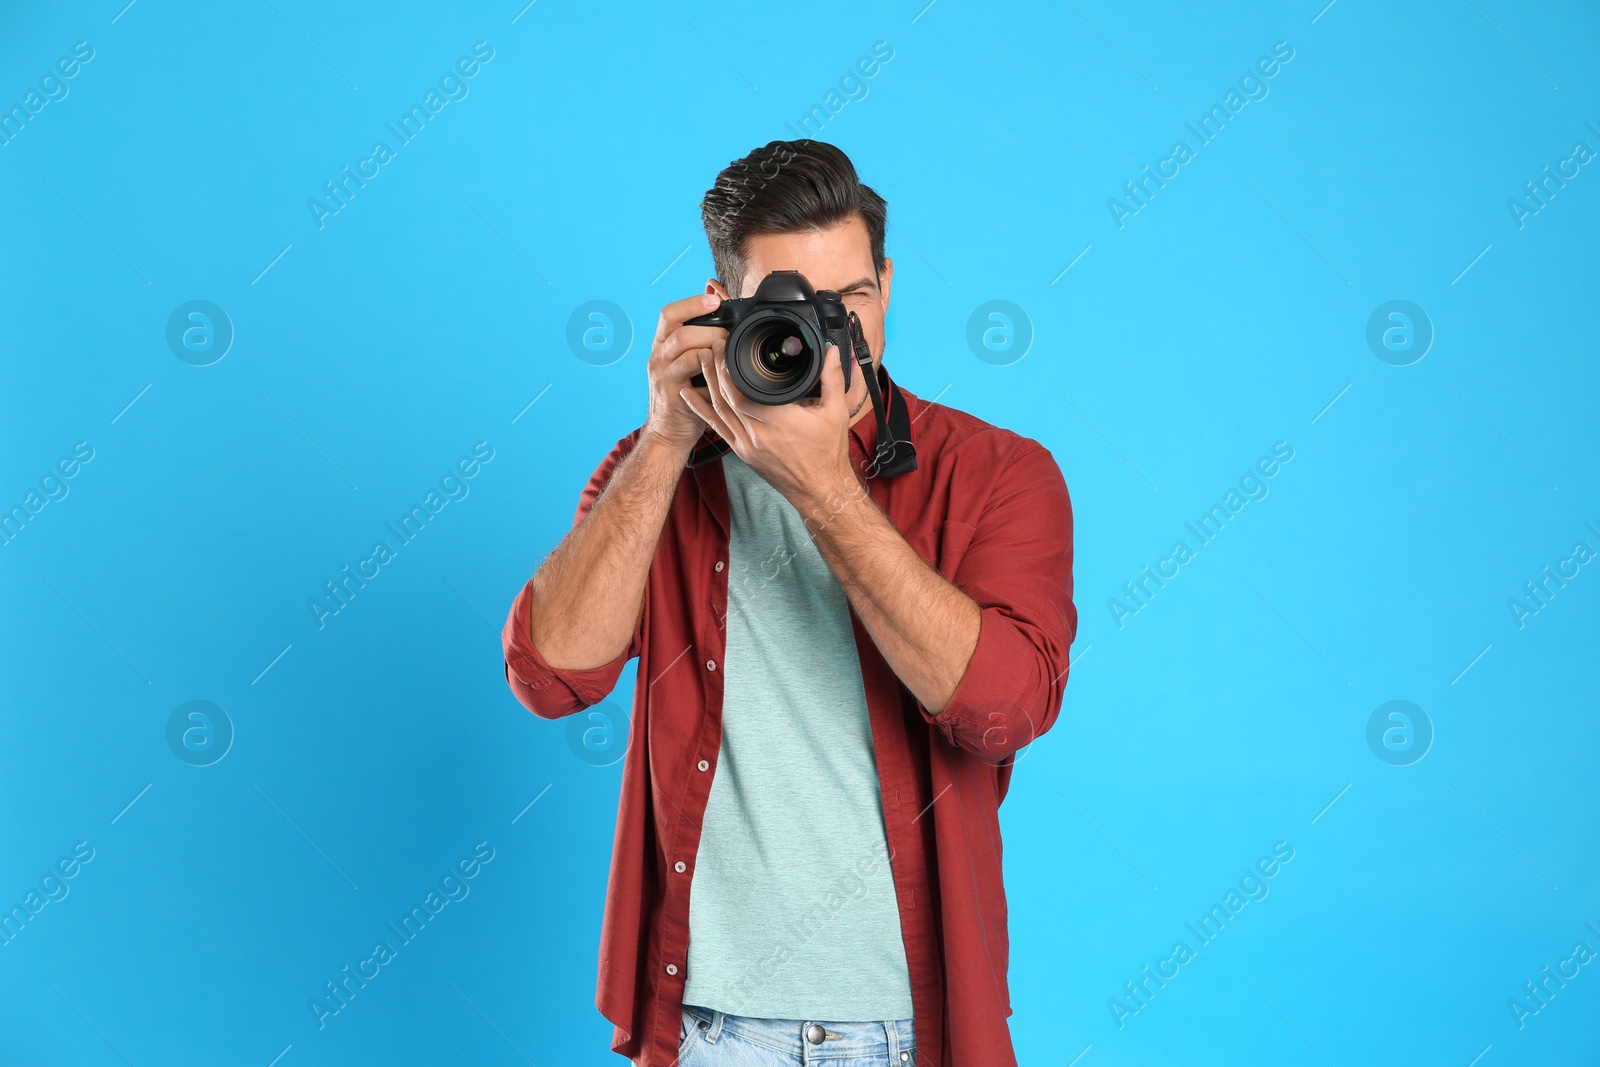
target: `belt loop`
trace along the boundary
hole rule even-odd
[[[902,1046],[901,1028],[898,1021],[883,1021],[887,1036],[888,1057],[892,1067],[901,1067],[910,1060],[902,1061],[901,1055],[912,1050]],[[915,1044],[914,1022],[907,1021],[907,1028],[909,1035],[903,1040],[913,1048]]]

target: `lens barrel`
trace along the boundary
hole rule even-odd
[[[820,345],[811,326],[799,316],[778,308],[759,310],[738,324],[726,350],[730,371],[741,390],[754,401],[770,404],[787,403],[806,394],[820,376]]]

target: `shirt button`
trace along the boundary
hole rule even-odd
[[[702,772],[708,770],[709,766],[708,760],[700,759],[697,764],[697,769]]]
[[[667,975],[676,975],[678,969],[675,964],[669,964],[665,968]]]
[[[674,870],[679,873],[683,873],[686,869],[686,864],[682,861],[677,861],[674,865]]]
[[[715,671],[716,667],[716,662],[713,658],[706,661],[706,669],[709,671]]]
[[[715,565],[715,571],[719,572],[723,571],[725,566],[724,562],[719,560]]]

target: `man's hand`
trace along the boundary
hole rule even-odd
[[[835,493],[858,492],[859,483],[850,460],[848,437],[849,418],[838,348],[830,344],[826,347],[821,382],[821,396],[776,406],[755,403],[743,395],[727,375],[721,344],[711,351],[701,350],[701,370],[708,384],[702,388],[683,387],[680,395],[694,414],[730,444],[735,454],[783,494],[802,513]]]
[[[681,394],[694,374],[701,372],[702,363],[709,360],[720,364],[727,334],[726,329],[704,326],[684,326],[685,320],[713,310],[720,304],[719,298],[709,293],[669,303],[661,311],[648,363],[649,404],[646,431],[667,443],[686,450],[691,449],[700,437],[707,423],[684,402]]]

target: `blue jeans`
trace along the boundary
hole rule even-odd
[[[685,1003],[680,1034],[679,1067],[794,1067],[798,1065],[851,1065],[855,1067],[914,1067],[916,1062],[915,1039],[912,1019],[865,1022],[820,1022],[812,1020],[779,1020],[731,1015],[712,1009]]]

